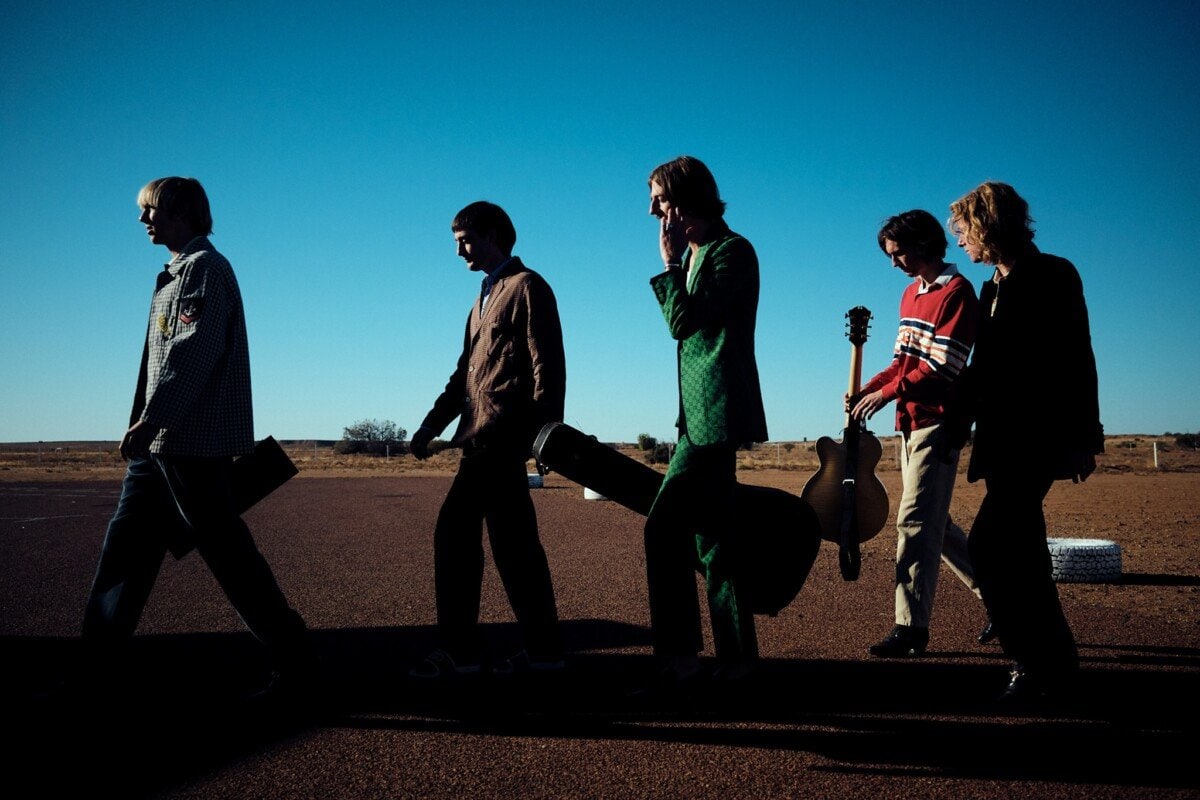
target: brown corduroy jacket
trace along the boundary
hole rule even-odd
[[[513,455],[528,456],[535,436],[544,424],[563,419],[566,377],[562,332],[555,297],[548,283],[537,273],[525,267],[518,258],[513,258],[496,280],[481,314],[479,298],[472,306],[466,325],[463,351],[456,368],[422,425],[440,433],[457,416],[460,422],[451,441],[454,446],[493,451],[512,451]]]

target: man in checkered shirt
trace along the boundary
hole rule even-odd
[[[228,261],[207,240],[213,225],[207,197],[198,180],[169,176],[148,183],[139,193],[140,218],[152,243],[165,246],[172,256],[157,279],[129,428],[119,448],[128,465],[118,506],[109,525],[83,620],[83,638],[98,667],[113,670],[134,632],[167,550],[178,559],[195,547],[249,629],[268,647],[276,671],[267,689],[270,697],[299,686],[310,677],[311,659],[304,622],[288,603],[235,506],[231,483],[232,457],[251,452],[254,442],[248,348],[243,307],[236,278]]]

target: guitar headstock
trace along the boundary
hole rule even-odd
[[[862,345],[867,341],[869,325],[872,315],[867,307],[857,306],[847,311],[846,316],[849,321],[847,325],[848,331],[847,335],[853,345]]]

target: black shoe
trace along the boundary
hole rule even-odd
[[[453,678],[479,677],[482,672],[481,664],[477,661],[456,660],[449,652],[441,649],[435,649],[410,669],[407,674],[411,678],[421,680],[445,680]]]
[[[324,699],[321,680],[314,665],[304,668],[279,669],[272,671],[266,683],[247,697],[247,704],[256,709],[293,713],[306,713],[315,711],[323,705]]]
[[[1038,663],[1035,669],[1031,669],[1021,662],[1016,663],[1011,670],[1009,684],[997,699],[1002,703],[1012,705],[1043,704],[1068,705],[1075,701],[1079,671],[1078,662],[1073,658],[1065,658]]]
[[[495,664],[492,671],[494,676],[505,677],[536,675],[540,676],[558,674],[564,671],[567,665],[561,655],[551,656],[533,656],[526,650],[522,650],[514,655]]]
[[[869,652],[872,656],[899,658],[923,655],[926,649],[929,635],[927,628],[923,628],[901,625],[896,625],[888,636],[878,643],[869,647]]]
[[[749,684],[755,673],[755,662],[751,660],[719,665],[712,673],[711,680],[714,685],[730,687]]]
[[[1003,692],[998,696],[997,702],[1010,706],[1026,705],[1038,702],[1046,697],[1046,687],[1041,681],[1019,664],[1014,666],[1010,672],[1010,680]]]
[[[989,620],[984,628],[982,629],[977,638],[978,643],[982,645],[989,643],[997,638],[998,632],[993,622]]]
[[[673,660],[658,671],[651,682],[630,692],[628,697],[640,702],[655,702],[659,701],[678,702],[689,698],[709,682],[708,674],[698,659],[692,657]]]

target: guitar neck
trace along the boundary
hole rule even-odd
[[[854,396],[860,391],[862,367],[862,348],[867,338],[867,333],[871,316],[869,309],[862,306],[858,306],[849,310],[846,314],[848,321],[848,337],[852,345],[848,396]],[[862,424],[854,425],[849,412],[846,416],[846,431],[855,430],[864,426]]]
[[[858,393],[861,387],[862,361],[862,343],[852,345],[849,375],[848,393],[851,397]],[[850,415],[847,411],[845,429],[849,429],[854,425]]]

